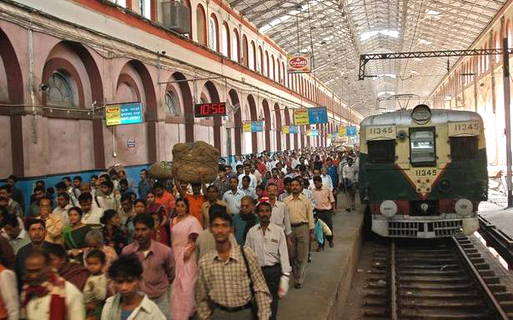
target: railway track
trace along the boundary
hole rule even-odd
[[[372,267],[368,272],[364,299],[363,314],[364,319],[490,319],[513,319],[513,294],[509,292],[467,237],[456,237],[447,239],[427,242],[396,240],[392,240],[387,244],[374,248]]]

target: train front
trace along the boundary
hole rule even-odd
[[[431,110],[427,105],[420,105],[411,110],[403,110],[370,117],[363,120],[361,124],[360,168],[359,172],[360,200],[367,205],[366,213],[372,216],[372,231],[384,237],[434,238],[461,235],[470,235],[479,228],[477,213],[479,202],[487,199],[488,183],[486,153],[483,122],[479,114],[467,111]]]

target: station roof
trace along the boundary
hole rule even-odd
[[[353,107],[364,116],[377,113],[384,109],[394,108],[397,104],[393,101],[385,98],[398,94],[408,94],[421,100],[427,97],[447,73],[447,58],[436,58],[371,61],[367,66],[366,74],[377,76],[358,82],[359,54],[378,53],[467,49],[478,37],[506,2],[506,0],[227,0],[230,4],[289,53],[308,52],[313,56],[313,73],[341,97],[348,105]],[[450,58],[449,65],[455,63],[458,58]]]

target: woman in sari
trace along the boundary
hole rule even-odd
[[[194,314],[196,309],[195,296],[195,285],[197,277],[196,240],[202,228],[198,220],[194,217],[189,215],[189,205],[187,199],[179,198],[176,202],[176,212],[177,216],[171,220],[171,241],[174,254],[175,272],[175,278],[172,284],[171,297],[172,320],[186,320]]]
[[[85,239],[86,235],[91,229],[91,227],[82,223],[82,219],[83,213],[82,209],[78,207],[73,207],[68,210],[68,217],[70,225],[65,227],[63,231],[63,235],[65,247],[68,253],[72,260],[77,262],[82,263],[83,249],[87,247],[87,244]]]

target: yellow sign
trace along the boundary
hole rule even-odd
[[[475,136],[479,135],[481,126],[479,122],[477,121],[472,121],[468,122],[452,122],[448,124],[449,128],[449,135],[450,137],[457,136]]]
[[[346,128],[345,126],[341,126],[340,125],[339,130],[338,132],[340,137],[342,137],[346,136]]]
[[[288,134],[290,133],[289,128],[289,126],[282,126],[282,131],[284,134]]]
[[[312,132],[309,128],[307,131],[307,136],[311,136],[312,134]]]
[[[108,126],[121,124],[121,106],[119,105],[112,105],[110,106],[106,106],[105,110],[106,112],[106,125]]]
[[[250,121],[244,121],[243,124],[243,132],[252,132],[252,122]]]
[[[308,109],[306,108],[300,108],[298,109],[294,109],[294,124],[297,125],[307,125],[309,124],[309,120]]]

